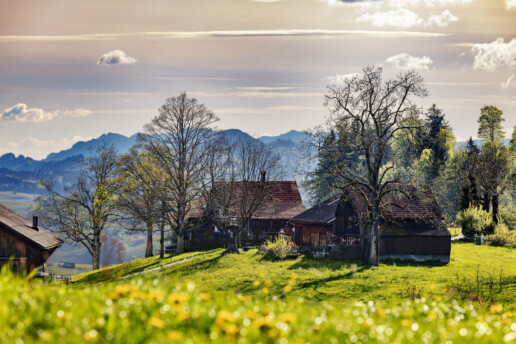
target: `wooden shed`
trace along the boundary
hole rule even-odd
[[[11,262],[14,270],[24,270],[29,272],[38,267],[43,266],[52,253],[64,242],[38,224],[38,218],[34,217],[32,221],[27,220],[15,212],[0,204],[0,266]]]
[[[425,185],[406,185],[393,183],[386,186],[387,194],[382,200],[382,207],[380,217],[379,259],[410,259],[418,261],[433,260],[449,262],[451,246],[451,236],[443,221],[441,212],[429,186]],[[301,246],[314,248],[326,245],[331,253],[344,258],[360,258],[368,256],[369,240],[368,212],[364,195],[369,196],[369,192],[365,188],[349,187],[342,194],[329,199],[292,218],[295,229],[295,243]]]

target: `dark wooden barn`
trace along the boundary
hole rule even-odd
[[[62,241],[47,230],[38,225],[38,218],[34,217],[32,222],[26,219],[4,206],[0,204],[0,266],[11,262],[14,270],[24,270],[29,272],[38,267],[43,266],[52,253],[62,244]]]
[[[306,209],[303,205],[296,181],[267,181],[265,188],[267,191],[266,199],[263,205],[259,207],[247,224],[243,240],[257,241],[276,236],[283,228],[289,228],[289,220]],[[200,228],[194,226],[188,233],[186,238],[185,245],[189,250],[206,247],[219,246],[225,241],[222,236],[211,224]],[[189,217],[193,224],[202,215],[204,210],[203,206],[204,202],[202,198],[198,203],[199,205],[190,212]],[[238,204],[241,202],[239,198],[239,193],[235,192],[231,203]],[[234,215],[228,214],[230,216],[238,216],[238,212],[236,209]]]
[[[441,212],[428,185],[412,185],[390,184],[387,188],[390,192],[383,198],[380,220],[379,259],[410,259],[418,261],[433,260],[445,262],[449,261],[451,247],[451,236],[443,221]],[[343,256],[353,258],[367,257],[368,253],[369,232],[367,206],[363,195],[369,195],[366,191],[357,187],[349,187],[342,195],[330,199],[291,219],[295,226],[295,244],[316,246],[317,230],[319,234],[319,245],[324,245],[320,238],[322,234],[326,236],[326,244],[334,251],[342,252],[341,247],[347,247]],[[328,234],[331,226],[333,234]]]

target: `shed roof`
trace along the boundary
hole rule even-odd
[[[37,230],[32,227],[32,222],[26,219],[15,212],[0,204],[0,224],[2,224],[10,230],[21,236],[41,248],[45,250],[53,248],[62,244],[61,240],[44,228],[39,225]]]
[[[335,219],[335,213],[341,197],[341,195],[337,195],[332,197],[292,218],[292,222],[293,221],[308,223],[332,223]]]
[[[382,199],[381,218],[385,220],[408,220],[408,219],[420,221],[437,220],[441,220],[442,214],[429,186],[420,184],[406,184],[394,183],[386,186],[387,193]],[[342,199],[351,203],[354,213],[360,217],[367,218],[367,207],[366,199],[362,196],[370,197],[370,192],[364,187],[350,186],[347,190]]]

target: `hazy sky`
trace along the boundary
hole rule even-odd
[[[153,117],[164,100],[184,90],[196,97],[220,117],[219,128],[238,128],[254,135],[279,134],[291,129],[302,130],[324,122],[327,111],[322,105],[327,83],[337,81],[346,75],[359,72],[363,66],[381,64],[387,77],[409,68],[416,68],[424,76],[430,97],[417,101],[426,109],[433,103],[444,110],[459,140],[475,136],[480,107],[494,104],[504,111],[506,131],[510,134],[516,122],[516,0],[378,0],[374,1],[304,0],[175,0],[148,1],[118,0],[0,0],[0,153],[13,152],[41,159],[51,152],[69,148],[75,142],[110,132],[132,135]]]

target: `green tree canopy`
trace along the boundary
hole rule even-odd
[[[478,137],[483,140],[486,141],[498,142],[505,137],[505,133],[502,129],[502,122],[506,120],[502,117],[503,111],[494,106],[484,106],[481,110],[481,114],[478,120],[479,125],[478,132]]]

